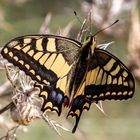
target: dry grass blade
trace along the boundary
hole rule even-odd
[[[50,14],[49,12],[46,16],[44,21],[40,28],[39,33],[44,34],[50,33],[50,31],[48,27],[49,27],[49,24],[51,20],[52,16],[51,12]]]
[[[62,36],[69,37],[69,35],[70,31],[74,24],[74,22],[73,21],[69,22],[62,30],[61,28],[59,32],[57,32],[57,33]]]

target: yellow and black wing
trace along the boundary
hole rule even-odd
[[[87,67],[87,72],[85,69],[85,75],[78,75],[78,80],[82,82],[81,83],[77,83],[78,90],[76,92],[73,98],[70,109],[68,113],[68,116],[75,116],[76,118],[76,123],[73,129],[74,133],[76,129],[82,113],[84,109],[89,110],[91,103],[95,102],[96,103],[99,101],[115,99],[113,100],[120,100],[127,99],[132,97],[134,93],[135,85],[134,79],[132,75],[124,64],[117,58],[115,56],[104,50],[99,49],[95,49],[94,52],[93,56],[91,56],[91,57],[86,67]],[[80,70],[81,68],[80,72],[84,67],[84,65],[83,68],[81,66]]]
[[[35,36],[24,36],[16,38],[11,41],[5,45],[1,52],[2,56],[12,63],[16,66],[17,66],[22,70],[34,80],[41,84],[51,85],[52,84],[56,82],[60,78],[65,76],[70,70],[77,56],[78,50],[80,46],[80,44],[78,44],[78,42],[62,37],[50,35],[37,35]]]
[[[41,110],[43,111],[50,110],[54,110],[60,115],[63,101],[66,106],[67,106],[69,102],[69,96],[67,92],[67,88],[69,87],[69,80],[71,76],[72,70],[78,59],[79,49],[81,46],[81,44],[71,39],[70,39],[63,37],[51,35],[28,35],[24,36],[18,37],[12,40],[4,46],[1,52],[2,56],[15,66],[19,67],[19,69],[23,71],[33,80],[37,83],[37,87],[40,83],[40,95],[39,95],[43,100],[43,105]]]
[[[101,100],[106,100],[106,99],[110,100],[112,99],[117,100],[121,100],[130,98],[133,96],[135,88],[135,84],[134,79],[132,75],[124,64],[117,58],[113,55],[106,51],[105,50],[95,49],[95,52],[91,59],[91,62],[88,68],[85,85],[85,91],[84,91],[86,98],[92,102],[97,102]]]

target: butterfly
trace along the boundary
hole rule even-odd
[[[113,99],[116,100],[121,100],[130,98],[134,95],[135,85],[134,78],[126,66],[116,57],[107,51],[96,47],[96,42],[94,36],[90,36],[82,43],[72,39],[60,36],[52,35],[25,35],[14,39],[9,42],[2,48],[1,52],[2,56],[15,66],[17,66],[20,70],[24,71],[26,75],[30,76],[33,81],[35,81],[34,87],[39,88],[39,96],[42,100],[42,105],[41,110],[44,114],[48,111],[54,111],[60,116],[64,108],[68,108],[67,117],[71,116],[76,118],[76,122],[72,131],[74,133],[78,125],[83,110],[89,110],[92,103],[98,103],[98,101],[109,100]]]

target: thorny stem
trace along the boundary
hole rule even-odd
[[[60,136],[62,136],[58,129],[56,128],[60,128],[66,131],[70,131],[69,132],[71,131],[61,125],[57,122],[48,118],[48,116],[45,116],[41,111],[40,113],[41,115],[43,120],[46,122],[47,122],[47,123],[51,128],[55,130],[56,133]]]
[[[0,110],[0,114],[4,113],[6,111],[15,106],[16,105],[12,102],[10,102],[10,103],[1,109]]]

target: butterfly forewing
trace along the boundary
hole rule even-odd
[[[132,75],[123,63],[117,58],[105,50],[95,49],[95,52],[91,59],[91,62],[88,68],[88,70],[86,80],[85,94],[86,98],[93,102],[97,102],[100,100],[104,100],[109,99],[109,100],[113,99],[118,100],[127,99],[132,97],[134,93],[134,88],[135,88],[133,76]]]
[[[77,56],[78,50],[80,46],[79,44],[71,40],[69,40],[65,38],[54,36],[41,35],[39,36],[27,36],[19,37],[6,44],[1,53],[2,53],[3,57],[7,59],[10,62],[17,66],[22,70],[34,80],[42,84],[52,85],[50,84],[55,83],[57,82],[59,78],[63,77],[68,74]]]

